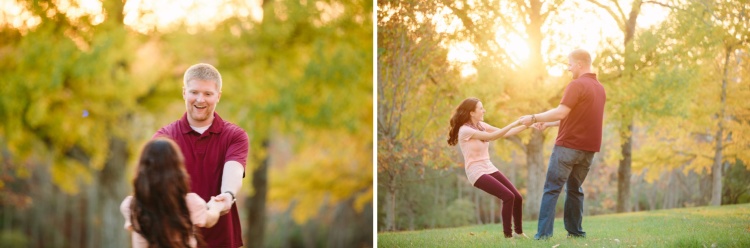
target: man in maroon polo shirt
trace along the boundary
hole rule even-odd
[[[237,209],[234,204],[235,198],[242,184],[249,146],[248,137],[245,131],[238,126],[224,120],[215,112],[215,108],[220,99],[222,82],[220,74],[217,69],[208,64],[197,64],[190,67],[184,74],[183,96],[186,106],[186,113],[178,120],[161,128],[153,137],[165,136],[171,138],[179,145],[185,158],[185,165],[191,180],[191,190],[207,201],[215,201],[223,204],[222,215],[214,227],[210,228],[201,228],[201,235],[209,247],[229,247],[233,248],[243,246],[241,228]]]
[[[528,115],[520,118],[521,122],[527,126],[534,124],[535,128],[542,130],[550,126],[559,126],[558,134],[549,163],[539,215],[538,230],[535,239],[545,239],[552,237],[556,203],[562,188],[566,184],[566,197],[564,209],[564,224],[569,237],[585,237],[586,233],[581,229],[584,194],[581,186],[587,176],[594,154],[599,152],[602,138],[603,113],[606,100],[606,94],[604,88],[591,71],[591,56],[586,50],[578,49],[568,54],[569,66],[568,70],[572,72],[573,79],[566,88],[559,106],[543,113]]]

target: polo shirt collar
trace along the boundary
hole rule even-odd
[[[586,73],[580,76],[581,77],[586,77],[596,79],[596,74],[594,73]]]
[[[206,130],[207,132],[216,133],[221,133],[221,130],[222,132],[224,126],[224,122],[222,118],[215,112],[214,111],[213,116],[214,118],[210,127]],[[187,113],[184,113],[182,117],[179,122],[182,130],[182,133],[185,134],[190,133],[191,131],[195,132],[190,126],[188,121],[187,118]]]

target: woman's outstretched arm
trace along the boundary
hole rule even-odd
[[[524,125],[519,125],[521,126],[517,126],[508,131],[503,137],[507,138],[508,137],[515,135],[521,132],[522,131],[526,130],[528,127]]]
[[[558,121],[550,122],[538,122],[533,124],[532,126],[537,129],[541,131],[544,131],[546,128],[554,126],[559,126],[560,122],[559,119]]]
[[[516,120],[511,123],[505,127],[504,127],[493,132],[487,132],[479,131],[473,134],[471,138],[488,141],[495,140],[502,137],[507,133],[514,127],[520,124],[519,120]]]

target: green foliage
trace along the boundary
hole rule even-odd
[[[441,172],[452,171],[458,164],[453,155],[455,150],[447,144],[448,121],[456,104],[465,97],[458,89],[462,80],[459,76],[458,68],[447,60],[447,49],[441,44],[447,36],[435,32],[435,26],[431,23],[420,21],[421,17],[436,16],[438,3],[401,2],[403,3],[382,3],[383,11],[378,12],[378,77],[377,162],[379,199],[385,199],[379,207],[380,228],[417,228],[434,227],[439,219],[429,217],[434,205],[431,199],[433,187],[423,185],[443,180],[432,177]],[[454,197],[446,195],[446,199],[440,200],[441,206],[446,206]],[[386,216],[400,216],[391,220]]]
[[[467,223],[474,220],[473,208],[469,208],[459,209],[459,207],[474,207],[473,203],[469,201],[460,199],[455,187],[456,183],[463,183],[456,180],[463,170],[455,169],[434,169],[419,167],[415,168],[413,166],[400,174],[405,180],[400,181],[403,185],[404,190],[397,194],[397,202],[400,207],[396,209],[398,217],[395,224],[403,229],[412,230],[441,227],[449,227]],[[459,210],[456,212],[448,211],[450,210]]]
[[[470,224],[474,221],[474,217],[472,211],[466,211],[470,209],[474,209],[474,203],[466,199],[456,199],[444,209],[438,209],[432,217],[437,221],[436,227],[449,227],[464,226]]]
[[[33,31],[24,36],[15,36],[18,40],[3,44],[4,48],[13,51],[1,57],[3,66],[0,70],[9,82],[2,90],[3,100],[0,104],[0,117],[6,120],[0,128],[0,136],[5,137],[7,147],[13,155],[10,159],[18,163],[27,160],[35,154],[49,157],[36,160],[52,161],[53,180],[69,193],[78,193],[78,181],[91,182],[91,173],[102,169],[109,152],[109,140],[111,136],[125,137],[121,124],[123,117],[134,104],[130,88],[129,78],[120,64],[126,64],[128,57],[124,52],[113,48],[128,48],[129,43],[117,37],[122,37],[124,30],[110,28],[108,32],[84,33],[72,33],[64,30],[74,28],[73,24],[58,19],[45,21]],[[65,31],[70,36],[83,36],[72,39],[64,36]],[[18,31],[5,29],[2,33],[13,33]]]
[[[725,161],[737,158],[746,161],[750,158],[744,155],[750,147],[750,143],[746,142],[750,128],[747,119],[747,105],[745,100],[750,93],[743,80],[748,74],[746,58],[747,50],[746,43],[740,43],[731,36],[743,37],[744,33],[725,35],[737,31],[729,26],[747,24],[737,23],[725,9],[740,8],[738,3],[725,3],[716,5],[689,4],[674,12],[670,16],[654,33],[661,37],[656,41],[664,41],[654,51],[665,51],[663,59],[657,59],[657,70],[653,72],[654,77],[645,84],[644,91],[654,96],[636,105],[639,110],[647,114],[641,116],[650,136],[645,138],[640,151],[634,152],[634,170],[649,168],[647,180],[653,182],[663,170],[680,169],[700,173],[710,173],[715,153],[715,137],[719,121],[724,122],[724,143],[730,142],[720,149]],[[728,80],[726,87],[726,98],[722,101],[722,80]],[[724,64],[726,56],[730,56],[730,63]],[[732,53],[727,53],[728,46],[732,46]],[[726,79],[723,73],[725,69],[729,71]],[[723,120],[719,119],[722,112],[725,116]],[[669,37],[683,37],[677,40]]]
[[[742,160],[735,160],[735,163],[731,163],[726,169],[724,178],[723,179],[723,191],[722,204],[741,204],[750,202],[750,183],[750,172]]]
[[[28,247],[28,238],[22,232],[18,231],[9,230],[5,230],[0,233],[0,243],[2,243],[4,247],[13,248]]]

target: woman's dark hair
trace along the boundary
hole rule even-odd
[[[461,103],[456,109],[450,120],[450,128],[449,135],[448,144],[452,146],[457,144],[458,138],[458,133],[461,126],[470,121],[471,116],[470,113],[475,110],[478,102],[481,102],[476,98],[467,98],[461,102]]]
[[[184,158],[178,145],[168,138],[161,137],[148,142],[143,149],[140,157],[136,176],[133,181],[134,199],[131,204],[133,229],[146,239],[150,247],[190,247],[190,238],[194,235],[193,226],[185,199],[186,195],[189,191],[189,175],[185,172]],[[203,243],[200,237],[196,235],[198,242]]]

